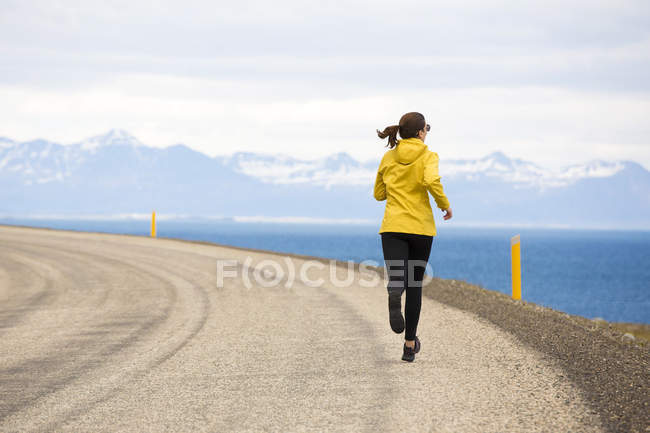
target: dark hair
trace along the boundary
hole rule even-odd
[[[405,114],[401,117],[398,125],[388,126],[382,131],[377,130],[378,137],[382,139],[388,137],[388,142],[387,147],[392,148],[397,145],[397,133],[404,139],[413,137],[417,137],[419,131],[426,127],[426,122],[424,117],[421,113],[415,112],[410,112]]]

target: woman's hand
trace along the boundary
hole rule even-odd
[[[451,207],[447,208],[448,209],[443,210],[444,214],[443,218],[444,220],[448,220],[452,218],[453,215]]]

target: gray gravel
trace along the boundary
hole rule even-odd
[[[501,293],[492,291],[462,281],[435,279],[422,291],[425,295],[435,300],[472,313],[493,323],[517,338],[519,342],[541,352],[565,371],[566,377],[579,387],[582,396],[592,409],[600,414],[605,429],[610,432],[650,432],[650,345],[630,341],[605,321],[595,321],[561,312],[524,301],[516,301]]]
[[[599,432],[611,424],[556,359],[481,316],[425,296],[418,334],[423,346],[413,365],[400,361],[403,336],[392,334],[388,324],[386,292],[382,281],[339,288],[329,280],[317,288],[303,283],[270,287],[246,283],[246,277],[270,259],[300,267],[309,258],[159,238],[0,226],[0,431],[314,431],[559,432]],[[226,279],[222,288],[217,285],[217,260],[238,259],[238,277]],[[369,278],[377,274],[372,270],[357,270],[353,278]],[[310,277],[328,277],[328,269],[311,269]],[[339,278],[345,274],[343,266],[334,268]]]

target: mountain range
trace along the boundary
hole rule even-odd
[[[159,214],[248,219],[294,219],[310,221],[380,221],[384,205],[374,200],[371,191],[379,161],[358,161],[346,153],[338,153],[321,159],[307,160],[287,156],[240,152],[225,156],[211,157],[181,144],[163,148],[146,146],[126,131],[112,130],[76,143],[64,145],[43,139],[21,142],[0,136],[0,216],[56,215],[60,216],[146,214],[155,209]],[[559,170],[551,170],[528,161],[510,158],[501,152],[494,152],[477,159],[441,160],[440,167],[442,181],[454,211],[454,222],[459,225],[512,226],[546,226],[580,228],[650,229],[650,172],[634,161],[595,161],[567,166]]]

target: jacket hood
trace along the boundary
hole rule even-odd
[[[427,146],[425,145],[423,141],[418,138],[408,138],[399,140],[396,149],[396,154],[398,162],[405,165],[410,164],[419,158],[427,150]]]

